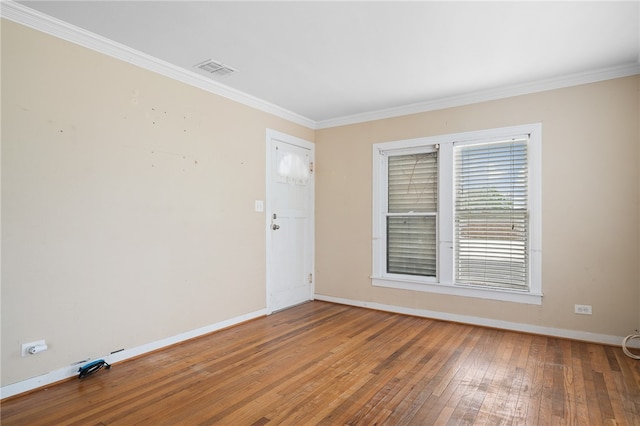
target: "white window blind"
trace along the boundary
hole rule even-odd
[[[528,137],[508,141],[455,146],[455,222],[456,282],[466,284],[529,291],[529,207],[528,184]]]
[[[436,276],[437,252],[437,187],[437,152],[390,156],[388,160],[388,206],[386,216],[387,228],[387,272],[407,275]]]

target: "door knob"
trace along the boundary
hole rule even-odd
[[[273,224],[272,227],[273,230],[277,230],[281,227],[279,225],[275,224]]]

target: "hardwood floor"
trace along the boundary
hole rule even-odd
[[[361,424],[418,425],[449,424],[509,425],[592,424],[640,425],[640,362],[625,356],[620,348],[412,317],[315,301],[118,364],[81,380],[74,379],[1,402],[1,425],[184,425]]]

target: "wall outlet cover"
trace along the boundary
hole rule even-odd
[[[38,340],[40,341],[36,341],[22,344],[21,347],[21,356],[24,357],[30,355],[28,351],[29,348],[35,346],[42,345],[46,345],[46,341],[44,340]]]
[[[575,307],[575,313],[577,314],[588,315],[592,315],[592,306],[590,305],[582,305],[576,304]]]

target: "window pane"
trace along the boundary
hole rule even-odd
[[[411,155],[391,156],[388,161],[388,213],[421,212],[437,212],[437,152]]]
[[[387,272],[392,273],[436,277],[436,216],[393,216],[387,218]]]
[[[509,211],[497,212],[463,212],[456,215],[457,239],[456,253],[458,262],[457,266],[457,278],[459,282],[482,284],[495,287],[510,288],[527,288],[528,267],[528,234],[527,230],[528,216],[526,211]]]
[[[457,282],[495,287],[528,290],[529,224],[527,183],[527,139],[488,144],[468,145],[456,148],[456,200],[455,204],[456,278]]]

